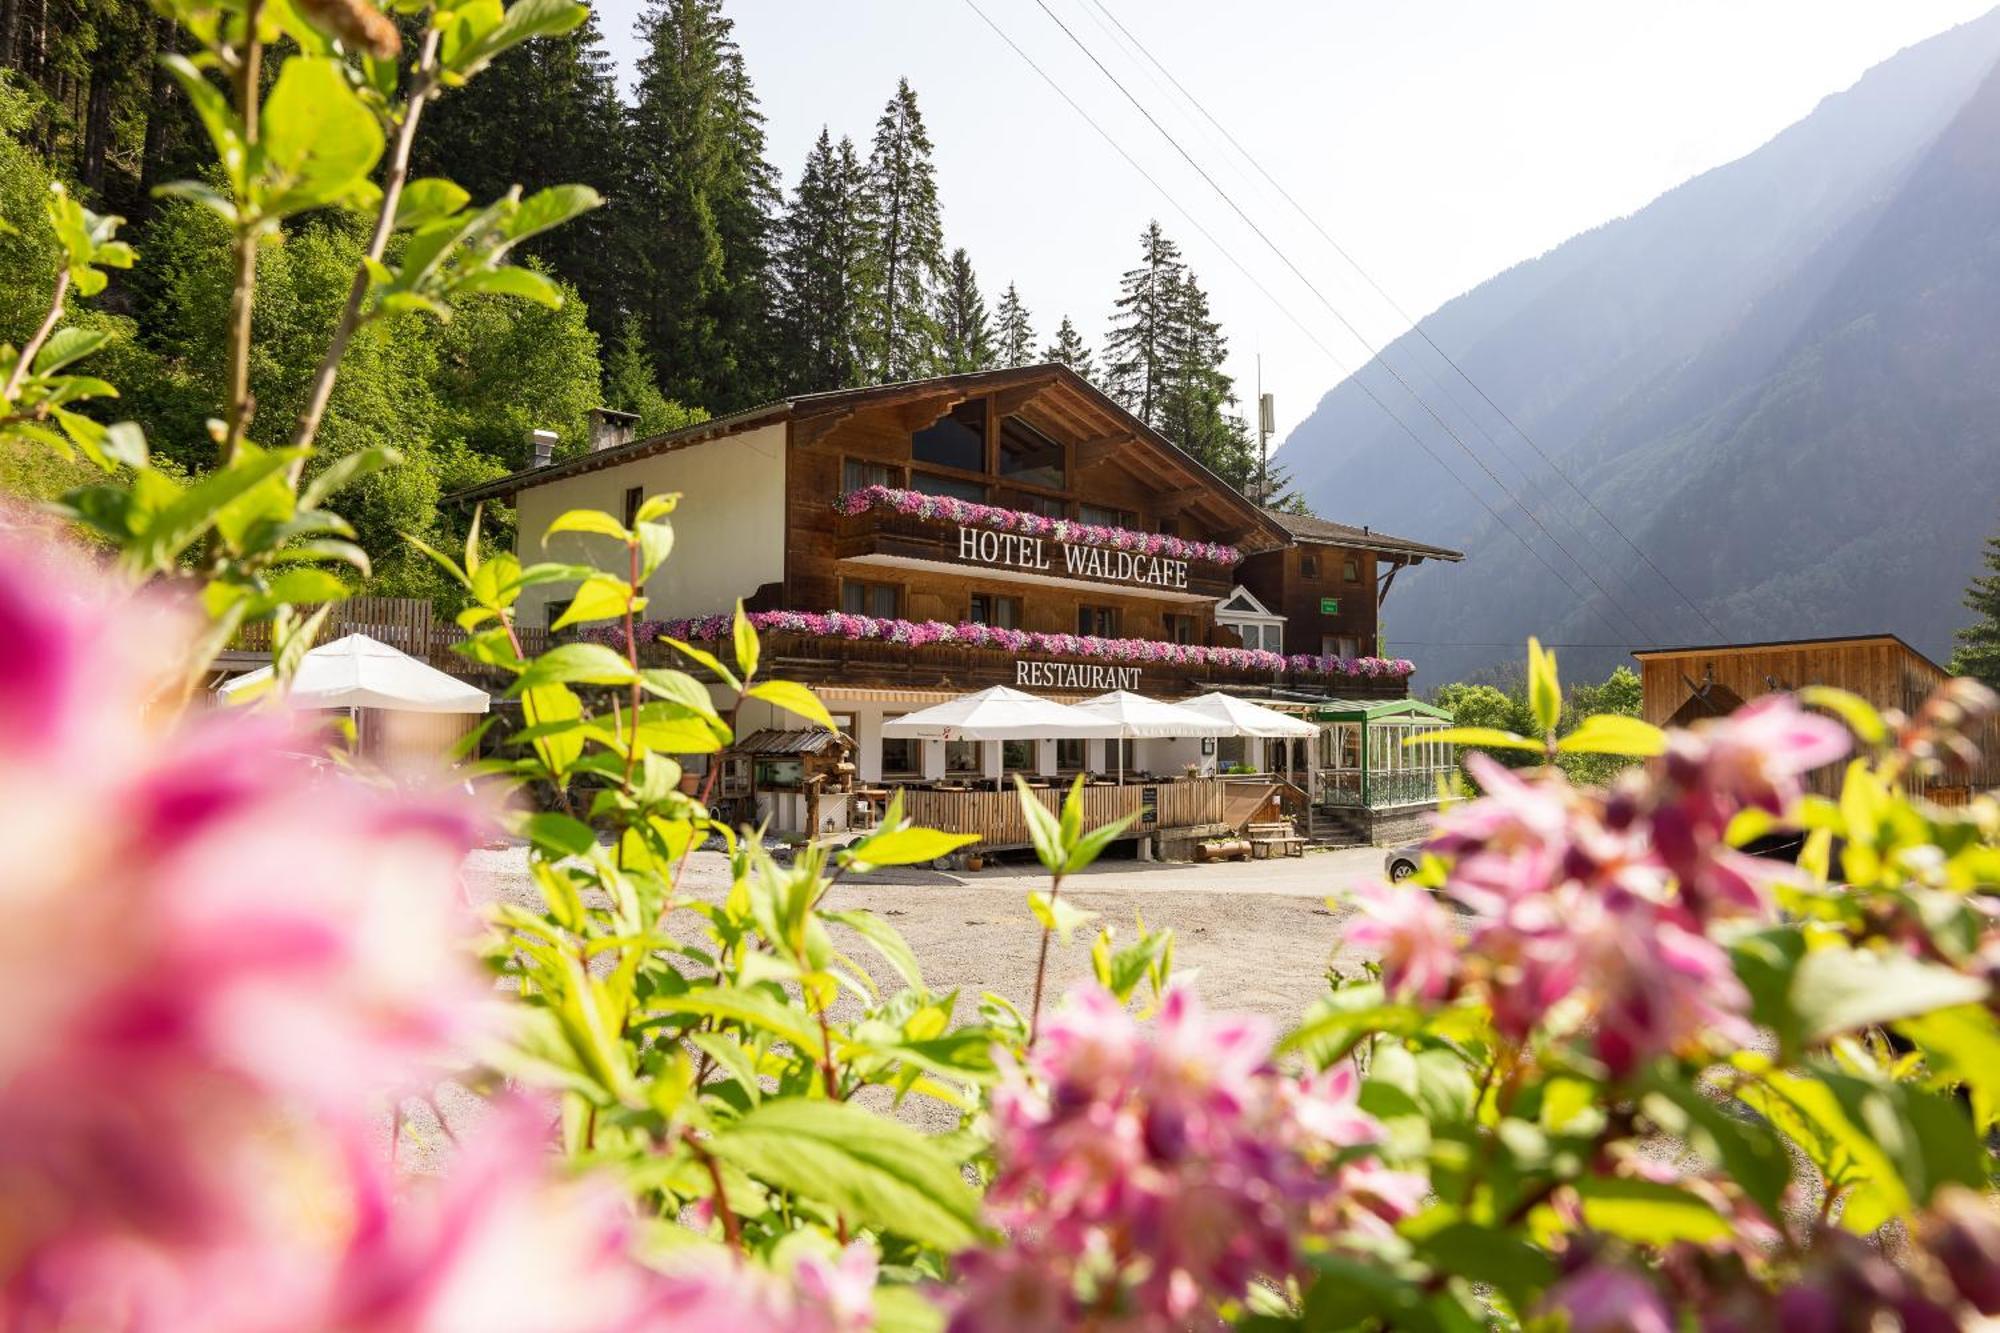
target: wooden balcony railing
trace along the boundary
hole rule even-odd
[[[453,675],[480,680],[503,678],[506,674],[471,661],[452,649],[467,636],[453,621],[439,618],[428,601],[411,598],[356,597],[335,604],[317,638],[320,645],[360,632]],[[271,624],[264,622],[243,627],[229,645],[233,651],[254,654],[271,651]],[[547,632],[539,627],[517,626],[524,653],[530,658],[547,649],[550,641]],[[317,606],[301,606],[301,612],[311,614]]]

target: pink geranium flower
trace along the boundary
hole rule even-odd
[[[1433,1001],[1446,997],[1454,984],[1462,943],[1453,914],[1426,890],[1377,884],[1356,889],[1350,896],[1359,912],[1344,930],[1346,943],[1375,953],[1381,963],[1385,983],[1391,993]]]

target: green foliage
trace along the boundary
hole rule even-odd
[[[1094,379],[1096,372],[1093,358],[1088,346],[1075,328],[1069,316],[1065,314],[1061,320],[1055,338],[1041,353],[1041,360],[1062,364],[1088,380]]]
[[[945,260],[932,145],[908,79],[902,79],[877,122],[861,200],[866,236],[861,273],[861,328],[867,362],[874,378],[881,381],[908,380],[933,373],[938,359],[939,337],[934,316]]]
[[[1532,643],[1530,661],[1538,664],[1539,684],[1524,676],[1504,688],[1486,683],[1455,682],[1437,688],[1430,701],[1452,714],[1453,728],[1446,736],[1462,748],[1483,750],[1510,767],[1527,767],[1550,759],[1576,783],[1600,786],[1637,759],[1658,752],[1659,733],[1637,720],[1642,700],[1639,676],[1624,665],[1616,668],[1604,682],[1573,686],[1565,696],[1555,672],[1554,658]],[[1538,691],[1541,713],[1530,700]],[[1545,727],[1553,703],[1554,725]]]
[[[866,375],[863,358],[866,267],[870,241],[869,222],[864,205],[867,176],[851,139],[843,137],[836,148],[824,127],[807,160],[779,233],[775,268],[778,281],[778,312],[787,387],[798,392],[821,391],[863,383]]]
[[[1973,577],[1964,594],[1964,606],[1973,613],[1973,621],[1956,632],[1957,644],[1950,665],[1953,674],[1975,677],[1991,688],[2000,689],[2000,532],[1986,540],[1983,558],[1986,574]]]
[[[1020,298],[1014,283],[1010,282],[997,305],[995,313],[995,354],[999,365],[1013,367],[1029,364],[1036,360],[1035,338],[1030,315]]]
[[[945,373],[960,373],[991,368],[995,363],[994,331],[968,255],[962,246],[951,254],[940,295],[937,322],[939,340],[938,369]]]

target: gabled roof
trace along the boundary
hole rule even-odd
[[[1449,722],[1452,716],[1449,711],[1413,698],[1357,700],[1331,699],[1315,705],[1308,710],[1313,717],[1325,721],[1371,721],[1389,717],[1413,717]]]
[[[1270,611],[1253,593],[1241,584],[1236,584],[1227,596],[1217,601],[1217,615],[1231,615],[1278,620],[1284,619]],[[1240,607],[1233,605],[1238,602],[1245,603]]]
[[[1713,656],[1819,647],[1870,644],[1890,644],[1942,674],[1948,674],[1944,668],[1893,633],[1842,635],[1801,639],[1638,649],[1632,651],[1632,656],[1640,659]]]
[[[1457,562],[1464,559],[1462,552],[1413,540],[1308,515],[1271,510],[1270,514],[1296,540],[1301,543],[1365,549],[1392,555]]]
[[[1234,513],[1247,528],[1263,533],[1264,540],[1237,543],[1249,550],[1289,545],[1290,535],[1281,523],[1163,435],[1146,425],[1090,382],[1059,363],[1025,366],[794,395],[671,432],[525,469],[443,497],[458,502],[508,497],[541,485],[773,424],[834,420],[858,410],[934,398],[967,398],[1014,389],[1047,388],[1034,400],[1037,414],[1061,422],[1067,434],[1112,449],[1138,447],[1150,455],[1146,463],[1161,466],[1173,476],[1200,488],[1203,499]]]

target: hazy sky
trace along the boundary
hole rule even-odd
[[[1899,49],[1986,11],[1989,0],[1329,0],[1045,0],[1337,308],[1378,346],[1404,324],[1124,41],[1104,15],[1114,14],[1408,312],[1419,316],[1497,271],[1643,204],[1680,181],[1746,153]],[[770,154],[789,190],[823,123],[865,151],[876,118],[900,75],[912,80],[934,144],[948,245],[967,247],[989,300],[1015,280],[1044,340],[1067,312],[1096,347],[1144,223],[1157,215],[1208,289],[1231,342],[1239,390],[1248,404],[1259,353],[1282,437],[1337,380],[1366,360],[1366,351],[1031,0],[728,0],[768,124]],[[1151,186],[977,16],[975,2],[1165,187]],[[637,49],[631,30],[643,0],[605,0],[598,15],[629,84]]]

